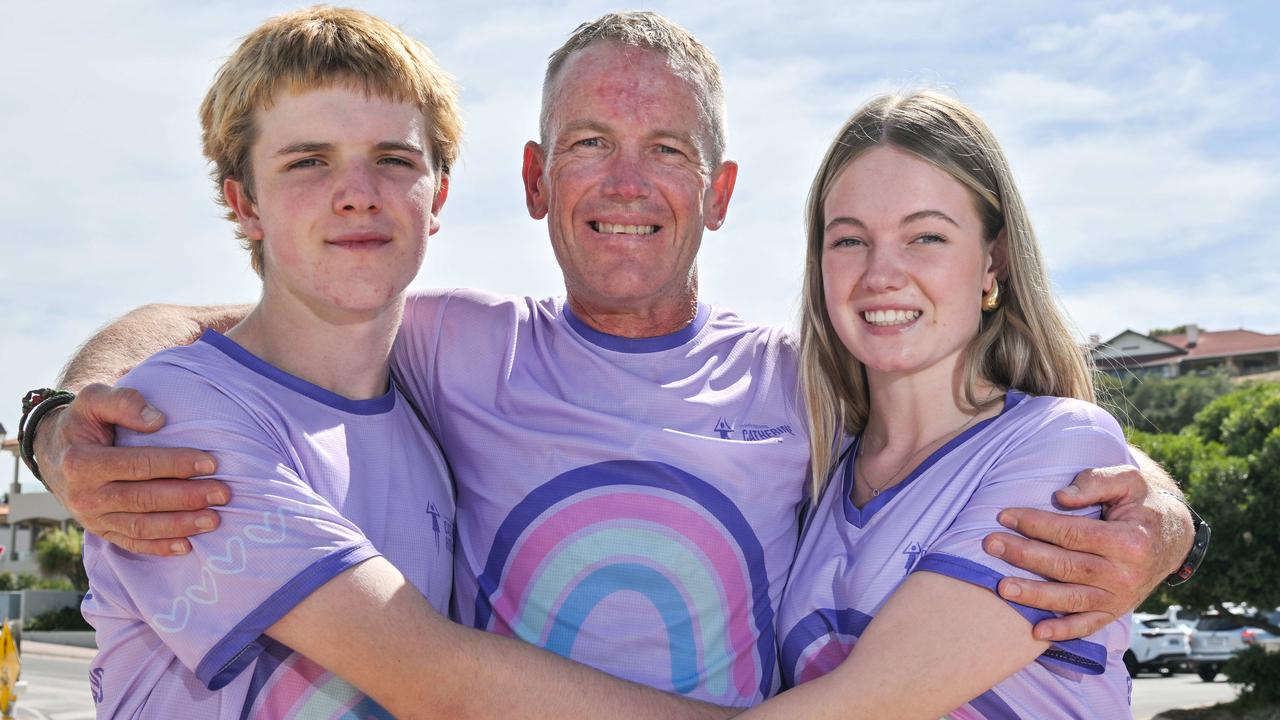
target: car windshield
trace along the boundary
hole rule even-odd
[[[1149,628],[1156,629],[1170,629],[1175,627],[1173,623],[1166,619],[1160,618],[1156,618],[1143,621],[1143,625]]]
[[[1242,627],[1241,623],[1237,619],[1227,616],[1202,616],[1195,628],[1201,631],[1222,631],[1238,629]]]

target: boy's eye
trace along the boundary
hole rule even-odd
[[[287,165],[289,169],[298,169],[320,166],[320,160],[317,158],[303,158]]]
[[[396,156],[387,156],[378,161],[381,163],[387,165],[410,167],[414,167],[414,164],[410,161],[404,158]]]

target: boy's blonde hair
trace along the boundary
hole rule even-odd
[[[240,181],[252,202],[255,193],[249,153],[256,138],[255,112],[271,106],[278,92],[306,91],[344,84],[371,94],[418,105],[429,124],[431,152],[437,171],[447,174],[457,158],[462,126],[454,80],[439,67],[428,48],[385,21],[355,9],[316,6],[272,18],[249,34],[219,70],[200,107],[203,152],[212,164],[219,203],[226,204],[221,192],[226,178]],[[251,266],[260,277],[264,274],[262,242],[248,239],[237,229],[237,235],[251,255]]]

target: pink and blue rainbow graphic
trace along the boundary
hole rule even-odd
[[[851,609],[837,610],[823,607],[808,614],[786,635],[781,650],[781,662],[784,688],[794,687],[831,672],[850,654],[858,639],[873,619],[870,615]],[[1019,720],[1019,715],[992,690],[988,690],[965,705],[950,712],[944,720]]]
[[[611,461],[571,470],[536,488],[510,512],[499,529],[478,584],[474,626],[521,639],[573,659],[595,654],[607,659],[592,663],[618,675],[680,693],[729,704],[755,703],[772,692],[775,655],[772,609],[763,547],[739,508],[724,494],[706,482],[672,466],[657,462]],[[662,657],[667,661],[648,661],[642,671],[626,664]]]
[[[293,652],[280,643],[270,641],[269,646],[259,655],[240,720],[271,720],[277,718],[290,718],[296,720],[394,720],[390,713],[351,685],[304,656]]]

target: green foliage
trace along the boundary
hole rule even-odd
[[[1187,331],[1187,326],[1186,324],[1168,328],[1156,328],[1149,330],[1146,334],[1152,337],[1181,334]]]
[[[72,591],[77,589],[70,580],[64,577],[44,578],[29,572],[24,572],[16,575],[10,571],[0,572],[0,591],[15,591],[29,589],[49,590]]]
[[[1210,550],[1195,580],[1175,588],[1162,590],[1155,602],[1179,604],[1201,608],[1229,601],[1265,608],[1280,607],[1280,383],[1253,383],[1215,399],[1197,413],[1193,422],[1176,435],[1129,431],[1131,442],[1159,461],[1182,486],[1188,498],[1214,529]]]
[[[1248,648],[1231,659],[1222,670],[1232,684],[1240,686],[1238,699],[1235,703],[1238,707],[1246,709],[1271,706],[1280,706],[1280,652],[1267,653],[1263,648],[1255,646]]]
[[[48,531],[42,534],[36,546],[37,561],[43,574],[53,578],[61,577],[68,579],[75,589],[85,592],[88,588],[88,581],[82,558],[83,542],[82,532],[73,527],[65,531],[58,529]]]
[[[1149,433],[1176,433],[1191,424],[1199,412],[1217,398],[1232,391],[1233,385],[1229,376],[1224,372],[1215,372],[1207,375],[1186,375],[1172,379],[1132,376],[1123,380],[1107,375],[1100,375],[1096,381],[1100,404],[1129,427]]]
[[[43,631],[60,631],[79,630],[90,631],[94,629],[82,616],[78,607],[70,606],[44,613],[27,621],[24,630]]]

